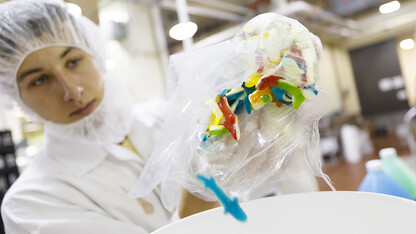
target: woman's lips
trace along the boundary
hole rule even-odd
[[[85,116],[89,114],[93,111],[95,100],[94,100],[92,101],[91,101],[82,107],[76,110],[71,113],[70,112],[70,116]]]

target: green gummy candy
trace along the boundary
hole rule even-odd
[[[271,95],[267,94],[262,96],[261,97],[262,102],[266,103],[270,101],[270,96]]]
[[[286,90],[288,92],[293,96],[296,96],[302,93],[300,89],[301,88],[299,88],[292,84],[287,81],[283,80],[279,80],[276,87],[280,89]]]
[[[211,136],[214,135],[218,135],[220,137],[223,135],[228,134],[229,131],[223,126],[218,126],[214,127],[211,127],[209,131],[209,135]]]
[[[298,109],[300,105],[304,102],[305,98],[302,94],[300,94],[296,96],[293,96],[293,105],[294,109]]]
[[[293,105],[294,109],[298,109],[300,105],[304,102],[305,98],[305,97],[302,93],[301,89],[297,87],[289,82],[284,80],[279,80],[277,85],[276,86],[277,88],[285,90],[290,94],[292,95]]]

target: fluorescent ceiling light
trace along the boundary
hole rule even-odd
[[[379,8],[379,12],[383,14],[386,14],[391,13],[400,9],[400,2],[398,1],[392,1],[381,5]]]
[[[73,3],[67,3],[68,11],[70,13],[76,16],[78,16],[82,15],[82,9],[77,5]]]
[[[197,30],[197,26],[195,23],[191,22],[186,22],[188,23],[180,23],[174,26],[169,30],[169,34],[173,39],[180,40],[184,40],[188,38],[190,38],[195,34]]]
[[[400,47],[405,50],[409,50],[413,48],[414,46],[414,40],[409,38],[409,39],[402,40],[400,43]]]

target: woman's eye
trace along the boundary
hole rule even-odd
[[[76,58],[78,59],[73,59],[67,62],[67,67],[70,68],[74,68],[78,65],[81,60],[81,58]]]
[[[48,77],[47,75],[43,75],[41,76],[32,82],[31,83],[32,88],[34,86],[38,86],[45,82]]]

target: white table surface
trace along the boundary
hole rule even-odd
[[[259,199],[240,204],[248,216],[248,221],[244,223],[239,222],[229,215],[224,215],[222,207],[200,213],[178,221],[153,232],[153,234],[221,234],[225,233],[248,234],[263,234],[274,233],[297,234],[389,234],[397,233],[404,234],[416,233],[416,202],[409,200],[386,195],[370,193],[341,191],[337,192],[322,192],[295,194]]]

